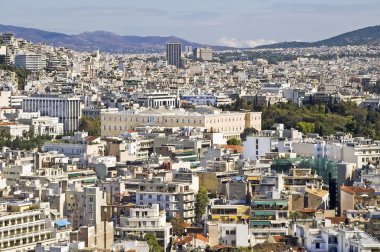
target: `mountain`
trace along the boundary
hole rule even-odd
[[[160,36],[148,36],[144,37],[140,36],[121,36],[114,33],[103,31],[86,32],[75,35],[69,35],[61,33],[47,31],[31,28],[27,28],[0,24],[0,33],[10,32],[16,36],[35,43],[45,43],[50,45],[69,48],[80,51],[91,51],[98,50],[115,53],[124,52],[136,53],[149,52],[163,52],[165,49],[165,44],[169,42],[180,42],[182,46],[205,47],[209,47],[215,50],[230,50],[235,48],[220,46],[216,46],[203,44],[192,42],[173,36],[162,37]]]
[[[327,39],[319,41],[313,42],[298,42],[294,41],[290,42],[284,42],[256,47],[257,49],[272,48],[303,48],[308,47],[331,46],[336,46],[359,45],[380,45],[380,25],[376,25],[378,26],[373,26],[364,28],[349,32]]]

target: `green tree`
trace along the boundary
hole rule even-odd
[[[158,243],[156,236],[152,234],[146,234],[145,236],[145,240],[146,240],[149,246],[149,251],[152,252],[162,252],[163,250],[163,249]]]
[[[301,121],[302,122],[297,123],[297,127],[301,132],[305,134],[310,133],[316,132],[315,131],[315,125],[314,123],[310,123]]]
[[[101,132],[101,122],[100,118],[95,118],[83,116],[80,120],[79,128],[77,128],[81,131],[87,131],[89,135],[94,136],[100,136]]]
[[[209,200],[207,192],[207,190],[202,187],[201,187],[196,195],[195,206],[195,217],[197,222],[199,223],[201,220],[202,219],[202,215],[206,213],[206,208],[208,204]]]
[[[244,141],[245,141],[247,136],[254,134],[256,134],[259,132],[254,128],[245,128],[243,132],[243,133],[240,134],[241,139]]]
[[[229,139],[227,142],[228,145],[240,145],[241,144],[241,140],[236,138],[231,138],[233,139]]]
[[[173,230],[173,234],[177,236],[180,236],[184,234],[185,232],[185,225],[184,227],[185,222],[184,222],[183,218],[179,217],[175,217],[173,218],[172,218],[171,222]]]

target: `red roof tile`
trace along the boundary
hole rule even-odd
[[[353,194],[360,194],[369,193],[373,193],[375,192],[374,189],[370,188],[359,187],[347,186],[341,186],[340,189],[341,190],[348,193]]]

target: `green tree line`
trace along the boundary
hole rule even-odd
[[[45,142],[49,141],[53,138],[49,136],[34,136],[32,133],[24,132],[23,136],[12,139],[10,134],[4,130],[0,130],[0,148],[7,147],[14,150],[18,149],[21,150],[32,150],[36,148],[41,149]]]
[[[262,111],[262,129],[269,129],[275,123],[283,123],[286,128],[293,128],[298,129],[304,133],[317,133],[324,137],[339,132],[351,133],[355,136],[360,136],[369,137],[377,140],[380,139],[380,109],[372,110],[368,108],[359,107],[356,103],[349,101],[339,101],[333,100],[325,104],[308,104],[300,106],[290,102],[274,104],[268,107],[255,107],[248,102],[239,99],[233,104],[221,107],[224,110],[237,111],[243,109],[253,111]]]

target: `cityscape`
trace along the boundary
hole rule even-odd
[[[331,36],[338,24],[306,34],[301,24],[299,34],[281,39],[268,31],[257,29],[266,39],[249,40],[241,34],[251,34],[250,25],[219,31],[217,22],[224,12],[219,10],[228,3],[223,1],[213,11],[183,12],[177,19],[192,20],[194,27],[178,21],[178,25],[168,24],[175,9],[162,2],[165,12],[154,4],[152,8],[120,2],[120,8],[134,17],[133,11],[160,21],[147,23],[128,20],[127,27],[140,27],[142,32],[135,35],[120,35],[119,25],[108,25],[108,30],[81,31],[83,23],[74,24],[79,15],[85,19],[99,14],[99,23],[91,24],[105,27],[100,23],[119,11],[113,0],[108,8],[98,7],[99,1],[67,11],[65,6],[58,4],[71,19],[61,23],[60,14],[47,13],[46,20],[56,20],[57,31],[34,15],[43,3],[35,3],[38,8],[25,6],[25,16],[0,28],[0,252],[97,252],[213,252],[380,252],[380,25],[371,26],[373,15],[380,7],[377,3],[350,4],[310,5],[295,1],[291,8],[285,4],[270,10],[261,3],[259,10],[284,14],[282,7],[294,15],[293,8],[313,8],[310,15],[329,19],[329,9],[338,6],[349,12],[356,7],[361,21],[346,22],[347,28]],[[169,26],[154,34],[147,34],[161,22]],[[200,24],[204,24],[207,31],[192,32]],[[243,21],[244,13],[232,8]],[[370,24],[359,27],[365,20],[365,12]],[[8,3],[4,10],[12,10],[14,4]],[[5,12],[0,21],[11,20]],[[255,3],[246,3],[249,10]],[[47,8],[56,9],[47,2]]]

